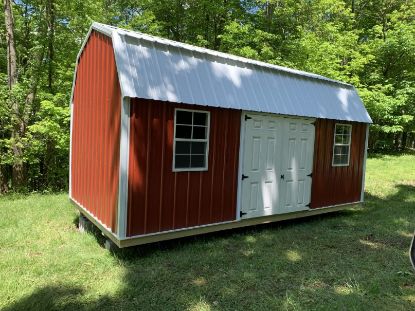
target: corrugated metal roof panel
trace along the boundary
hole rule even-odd
[[[100,24],[94,23],[92,28],[107,34],[111,32],[123,96],[236,109],[261,112],[363,122],[371,124],[372,121],[353,86],[318,75],[264,63],[168,40]]]

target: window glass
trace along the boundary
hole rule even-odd
[[[205,113],[201,113],[195,112],[194,115],[194,125],[201,125],[206,126],[207,118],[207,114]]]
[[[209,112],[193,111],[176,109],[175,114],[175,126],[174,149],[174,159],[173,170],[188,170],[190,171],[205,170],[207,169],[208,148],[209,118]]]
[[[192,127],[191,126],[181,125],[177,125],[176,128],[176,138],[191,138],[192,131]]]
[[[350,153],[351,135],[352,126],[348,124],[336,124],[335,127],[334,140],[333,151],[333,155],[332,166],[349,166]]]
[[[192,112],[186,111],[181,110],[180,112],[179,110],[177,114],[176,112],[176,124],[183,124],[192,125]]]
[[[205,139],[206,137],[206,127],[194,126],[193,129],[193,134],[192,138],[195,139]]]

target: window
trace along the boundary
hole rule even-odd
[[[196,171],[207,170],[208,164],[208,149],[209,127],[209,112],[201,111],[195,111],[179,109],[175,109],[175,116],[174,141],[173,171]]]
[[[352,126],[348,124],[335,124],[334,142],[333,149],[333,155],[332,166],[349,166],[350,151],[351,137]]]

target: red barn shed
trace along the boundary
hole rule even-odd
[[[366,152],[370,118],[353,86],[318,75],[264,63],[101,24],[93,23],[78,57],[71,102],[70,198],[84,215],[99,227],[105,235],[121,247],[238,227],[335,211],[363,201]]]

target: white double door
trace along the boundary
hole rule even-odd
[[[240,215],[242,219],[305,210],[309,208],[311,193],[311,187],[314,146],[314,119],[281,117],[277,116],[252,113],[243,113],[241,130],[243,131],[242,160],[241,192],[240,199],[241,211]]]

